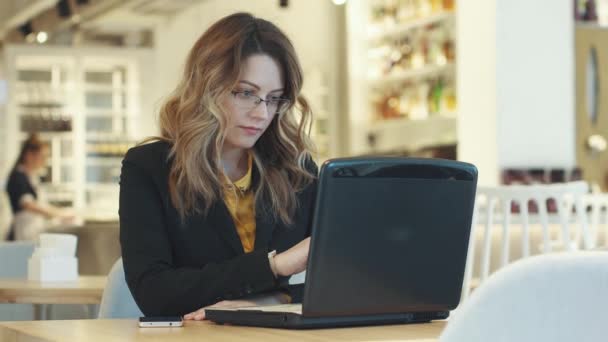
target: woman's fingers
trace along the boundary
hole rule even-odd
[[[202,308],[198,310],[185,315],[184,316],[183,318],[186,320],[200,320],[204,319],[204,308]]]
[[[199,321],[205,319],[205,309],[210,308],[234,308],[252,306],[258,305],[255,302],[243,300],[235,300],[233,301],[221,301],[212,305],[202,308],[198,310],[185,315],[182,317],[186,320],[194,320]]]

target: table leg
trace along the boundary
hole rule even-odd
[[[89,318],[92,319],[96,319],[98,318],[99,306],[98,304],[87,304],[86,306],[88,319]]]
[[[34,319],[37,320],[46,320],[47,318],[48,308],[47,304],[33,304],[34,308]]]

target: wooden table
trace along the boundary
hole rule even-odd
[[[89,316],[93,318],[96,316],[97,306],[101,301],[104,288],[107,280],[107,276],[81,276],[77,281],[71,282],[48,282],[30,281],[26,279],[0,279],[0,303],[7,303],[30,304],[34,305],[36,319],[45,319],[47,312],[46,304],[91,304],[88,306]]]
[[[304,330],[291,330],[258,328],[218,325],[208,322],[186,322],[183,328],[138,328],[136,320],[99,320],[0,322],[0,341],[13,342],[38,341],[85,341],[89,342],[138,341],[248,341],[262,341],[266,342],[279,341],[407,341],[429,342],[437,340],[446,323],[442,321],[430,323],[332,329]]]
[[[100,304],[107,277],[105,276],[81,276],[77,281],[71,282],[48,282],[30,281],[26,279],[0,279],[0,303],[42,304]]]

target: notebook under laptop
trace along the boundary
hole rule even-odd
[[[219,323],[268,327],[295,328],[316,328],[346,326],[422,322],[447,318],[450,311],[459,304],[467,253],[477,180],[477,169],[471,164],[445,160],[382,157],[384,158],[347,158],[330,160],[322,165],[314,213],[312,235],[302,304],[232,309],[206,309],[206,319]]]

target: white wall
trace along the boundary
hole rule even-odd
[[[496,33],[497,37],[496,52],[498,160],[500,167],[574,167],[576,163],[575,148],[575,130],[574,37],[573,5],[571,0],[497,0]]]
[[[458,152],[459,159],[477,164],[480,172],[479,184],[493,185],[498,183],[500,170],[509,167],[560,167],[569,168],[575,166],[574,59],[572,4],[571,0],[460,0],[457,7],[457,31],[458,95],[459,99]]]
[[[159,26],[155,32],[156,70],[158,82],[155,99],[156,116],[163,98],[173,90],[182,74],[184,62],[191,47],[198,37],[213,23],[224,16],[240,11],[250,12],[254,15],[271,21],[285,31],[295,46],[305,73],[309,70],[318,69],[324,75],[329,87],[329,108],[332,113],[338,112],[334,94],[337,94],[339,61],[335,56],[335,47],[337,46],[336,19],[338,9],[330,0],[289,1],[289,8],[279,8],[279,0],[259,0],[246,2],[233,0],[206,0],[181,13],[170,21]]]
[[[479,171],[479,184],[488,185],[496,185],[498,181],[496,123],[496,35],[496,0],[460,0],[457,4],[457,20],[456,24],[457,38],[457,83],[458,105],[458,159],[475,164]]]

